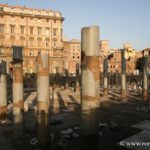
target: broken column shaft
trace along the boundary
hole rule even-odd
[[[79,76],[79,66],[80,68],[79,63],[77,63],[76,66],[76,91],[80,91]]]
[[[13,47],[13,115],[14,131],[13,138],[16,139],[21,138],[23,134],[23,125],[24,121],[23,116],[24,107],[23,94],[23,70],[22,51],[22,47]]]
[[[126,99],[126,63],[125,54],[125,50],[123,49],[121,53],[122,58],[121,56],[122,60],[122,68],[121,81],[121,97],[122,99]]]
[[[37,135],[40,146],[41,144],[43,145],[47,143],[49,139],[49,135],[48,131],[49,127],[49,108],[50,102],[49,79],[49,58],[48,53],[47,53],[43,51],[42,52],[38,54],[38,58],[37,63],[38,63],[37,78]]]
[[[65,89],[68,89],[69,85],[68,80],[69,75],[68,77],[68,62],[66,62],[65,71]]]
[[[0,121],[6,121],[7,117],[7,88],[6,73],[6,62],[2,61],[0,64]]]
[[[148,57],[143,57],[143,100],[144,102],[148,101]]]
[[[99,93],[100,87],[100,69],[99,48],[99,27],[97,26],[90,26],[92,27],[88,27],[82,28],[81,33],[81,51],[82,49],[81,56],[81,67],[82,71],[81,76],[81,123],[81,133],[82,139],[83,149],[96,149],[98,144],[98,136],[99,138],[98,132],[99,134],[98,127],[98,114],[100,95],[100,91]],[[94,146],[95,147],[90,147],[90,146]]]
[[[107,59],[104,59],[103,66],[103,72],[104,82],[104,86],[103,97],[107,97],[108,95],[108,74],[107,69],[108,63]]]

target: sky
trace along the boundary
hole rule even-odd
[[[11,5],[20,5],[28,7],[37,8],[51,9],[53,10],[60,11],[65,19],[63,23],[63,35],[67,37],[69,40],[74,39],[81,39],[81,28],[87,26],[96,25],[100,27],[100,40],[109,40],[110,46],[112,48],[122,48],[124,43],[131,43],[133,48],[140,50],[150,47],[150,0],[0,0],[0,3],[7,3]]]

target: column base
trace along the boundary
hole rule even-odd
[[[69,84],[67,84],[69,83],[65,84],[65,89],[68,89],[69,88]]]
[[[143,90],[142,95],[143,97],[143,101],[146,102],[148,101],[148,90]]]
[[[122,100],[126,100],[126,90],[121,90],[121,96]]]
[[[22,138],[23,136],[23,123],[24,125],[23,118],[23,114],[21,113],[16,113],[15,112],[14,117],[15,115],[13,123],[14,127],[12,128],[14,128],[13,135],[13,140],[17,140]]]
[[[5,121],[3,120],[7,120],[7,105],[3,106],[0,106],[0,120]]]
[[[39,144],[44,145],[48,143],[49,137],[49,131],[48,133],[49,129],[49,104],[46,102],[41,102],[41,101],[39,102],[38,100],[37,105],[37,110],[38,108],[37,113],[37,135]]]
[[[77,87],[76,90],[76,92],[80,92],[80,87]]]
[[[108,89],[105,88],[103,91],[103,97],[107,97],[108,95]]]

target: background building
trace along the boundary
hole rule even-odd
[[[9,68],[9,63],[11,62],[12,58],[12,46],[21,46],[24,48],[23,52],[24,62],[23,60],[23,65],[24,73],[28,72],[29,73],[36,72],[36,58],[39,50],[40,51],[46,51],[49,53],[50,59],[50,72],[54,73],[55,71],[56,73],[56,69],[57,65],[59,67],[59,71],[62,72],[63,66],[61,59],[62,61],[62,52],[63,48],[62,41],[62,30],[63,32],[62,26],[63,18],[60,12],[50,10],[36,9],[18,6],[10,6],[6,4],[1,4],[0,7],[0,59],[5,59],[3,60],[7,61],[7,65]]]
[[[74,39],[69,41],[65,40],[64,43],[64,49],[63,53],[64,57],[65,69],[68,69],[68,73],[71,75],[75,75],[76,73],[76,64],[80,64],[81,58],[81,45],[80,41],[76,40],[78,39]]]
[[[109,41],[107,40],[101,40],[100,43],[100,55],[103,56],[101,55],[105,56],[108,56],[110,54]]]

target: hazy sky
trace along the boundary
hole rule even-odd
[[[80,39],[80,34],[81,28],[85,26],[96,25],[100,26],[100,40],[107,39],[110,43],[110,47],[115,48],[122,48],[123,43],[130,42],[135,49],[142,49],[150,47],[150,0],[0,0],[0,3],[7,3],[11,5],[15,5],[17,4],[35,8],[44,8],[56,10],[60,10],[62,14],[65,19],[63,26],[64,32],[64,36],[67,36],[70,40],[74,38]]]

